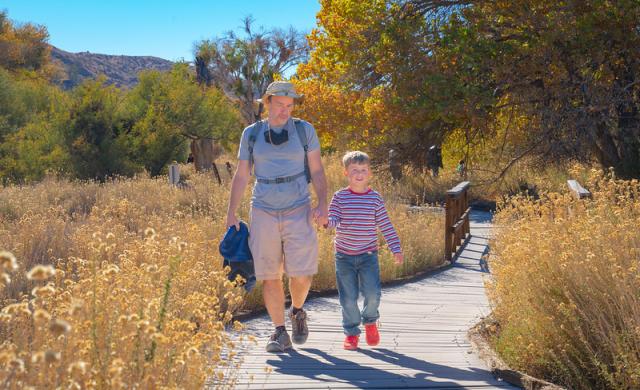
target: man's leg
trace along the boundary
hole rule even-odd
[[[302,308],[307,297],[312,281],[312,275],[317,274],[318,262],[318,249],[316,233],[311,223],[312,219],[310,205],[305,205],[287,213],[283,220],[283,232],[284,270],[290,278],[289,287],[292,299],[292,305],[289,315],[292,325],[292,339],[294,343],[303,344],[308,338],[307,314]]]
[[[268,313],[273,323],[276,327],[285,325],[285,319],[284,312],[285,308],[284,297],[284,292],[282,280],[263,280],[263,298]]]
[[[299,276],[297,277],[291,277],[289,280],[289,285],[291,296],[292,306],[295,308],[302,308],[305,302],[312,283],[313,276]]]
[[[249,244],[254,259],[254,263],[257,279],[263,281],[263,297],[266,308],[275,326],[275,330],[266,346],[267,352],[281,352],[291,347],[291,341],[285,327],[284,312],[284,295],[282,283],[282,246],[277,216],[263,210],[252,208],[251,213],[251,222]]]
[[[304,304],[310,288],[312,280],[312,276],[292,276],[289,280],[290,282],[289,287],[291,294],[292,304],[289,313],[292,329],[292,341],[297,344],[302,344],[306,342],[309,332],[307,322],[307,314],[302,308]]]

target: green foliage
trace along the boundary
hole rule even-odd
[[[68,98],[66,94],[44,80],[39,78],[33,79],[11,74],[0,67],[0,178],[4,181],[40,180],[48,169],[61,171],[66,168],[66,152],[60,134],[61,127],[57,124],[57,114],[64,112],[68,107]]]
[[[48,110],[53,101],[58,98],[60,94],[56,92],[54,88],[44,81],[37,79],[36,80],[14,76],[6,70],[0,67],[0,141],[2,143],[3,137],[24,125],[40,113]]]
[[[36,181],[42,179],[47,172],[54,172],[63,173],[69,165],[69,156],[67,151],[64,147],[63,140],[60,131],[48,119],[46,115],[38,120],[31,122],[8,136],[6,142],[0,146],[0,150],[7,155],[1,161],[4,178],[13,181]]]
[[[49,62],[48,32],[45,27],[30,24],[16,25],[9,20],[6,12],[0,12],[0,149],[0,179],[3,183],[41,180],[48,171],[75,178],[104,180],[115,175],[130,175],[145,168],[153,175],[159,175],[172,160],[184,160],[190,141],[199,138],[213,138],[217,143],[228,147],[238,139],[242,121],[239,111],[219,89],[199,86],[186,64],[177,64],[169,74],[155,71],[143,72],[140,76],[140,82],[132,91],[125,91],[106,85],[104,78],[83,83],[71,92],[65,92],[50,83],[48,77],[55,71]],[[278,44],[277,34],[270,38],[270,45]]]
[[[104,86],[104,77],[95,81],[87,81],[72,92],[72,101],[67,119],[65,118],[62,131],[65,145],[69,153],[73,175],[81,179],[96,179],[103,180],[116,174],[130,175],[135,169],[128,159],[126,147],[118,138],[123,127],[123,122],[118,114],[118,106],[122,97],[121,92],[114,87]]]
[[[199,138],[210,137],[225,145],[236,142],[239,137],[241,119],[238,112],[220,91],[214,88],[201,88],[194,80],[186,64],[179,64],[169,73],[162,73],[155,71],[141,72],[139,84],[130,92],[125,101],[124,108],[127,123],[133,123],[131,130],[126,136],[126,142],[132,154],[131,158],[144,167],[153,175],[159,174],[165,166],[174,160],[180,161],[185,159],[189,140]]]

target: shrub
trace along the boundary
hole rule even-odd
[[[496,224],[501,226],[493,243],[490,264],[495,278],[489,285],[489,292],[500,331],[495,340],[497,350],[513,368],[522,369],[535,376],[543,377],[574,389],[631,389],[640,387],[640,240],[637,232],[640,221],[640,186],[637,180],[623,181],[593,173],[587,185],[593,194],[593,200],[576,200],[569,194],[543,193],[539,200],[517,196],[502,207],[496,218]]]

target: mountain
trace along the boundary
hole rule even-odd
[[[102,74],[106,76],[108,83],[124,88],[132,88],[138,81],[137,75],[140,71],[151,69],[162,71],[167,71],[172,68],[173,62],[161,58],[149,56],[134,56],[98,54],[86,52],[74,53],[67,52],[52,46],[51,49],[51,57],[52,61],[60,66],[66,74],[60,81],[63,88],[70,89],[81,83],[85,78],[95,78]]]

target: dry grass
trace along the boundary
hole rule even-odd
[[[0,383],[9,388],[115,388],[124,386],[201,388],[207,378],[216,378],[214,385],[228,387],[233,385],[234,366],[223,363],[242,340],[231,340],[226,330],[234,310],[262,307],[259,288],[247,295],[227,281],[217,247],[224,232],[229,179],[226,172],[221,172],[224,182],[221,187],[208,175],[196,174],[183,165],[187,189],[170,188],[165,178],[118,179],[102,185],[90,182],[70,182],[51,178],[31,187],[7,187],[0,189],[0,249],[15,253],[17,270],[12,270],[12,259],[5,264],[0,274]],[[380,258],[383,279],[389,280],[438,266],[442,260],[442,216],[407,214],[395,195],[400,187],[388,184],[381,176],[373,184],[386,198],[392,219],[402,239],[406,262],[402,267],[394,267],[389,250],[382,249]],[[319,233],[321,253],[320,272],[314,280],[313,290],[335,289],[332,235],[323,229]],[[344,185],[339,164],[327,160],[330,189],[335,190]],[[239,216],[247,220],[249,194],[248,190]],[[40,266],[51,265],[54,272]]]
[[[593,171],[585,184],[593,192],[593,200],[576,200],[570,194],[543,193],[538,201],[521,197],[514,198],[498,212],[496,224],[503,226],[492,244],[490,263],[494,277],[489,289],[495,316],[500,325],[495,342],[497,350],[511,366],[575,389],[640,389],[640,237],[637,230],[640,225],[640,184],[636,181],[620,181]],[[576,177],[584,176],[574,171]]]

